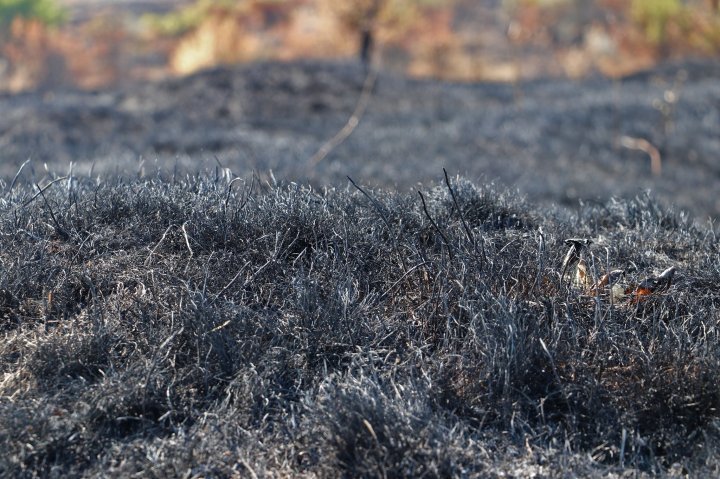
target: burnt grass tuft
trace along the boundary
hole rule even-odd
[[[36,186],[5,186],[0,203],[0,327],[5,337],[0,345],[0,475],[4,477],[142,476],[147,477],[487,477],[568,475],[599,476],[678,474],[717,476],[720,472],[720,288],[720,244],[714,231],[646,197],[580,207],[577,213],[536,209],[510,193],[455,177],[410,193],[371,190],[350,183],[345,190],[316,191],[296,184],[270,185],[252,178],[229,180],[204,174],[182,180],[60,180],[38,195]],[[594,275],[622,267],[630,284],[675,265],[678,272],[671,289],[638,302],[587,295],[559,281],[566,237],[593,238],[588,264]]]

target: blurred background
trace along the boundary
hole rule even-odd
[[[35,182],[65,174],[113,175],[213,171],[309,183],[318,187],[347,185],[347,175],[367,186],[406,190],[442,177],[442,168],[478,182],[496,182],[518,191],[534,203],[575,209],[581,202],[605,202],[612,197],[633,197],[649,190],[664,203],[677,205],[701,219],[720,217],[720,10],[718,0],[0,0],[0,178],[9,183],[20,170],[19,179]],[[372,88],[367,88],[368,71],[381,71]],[[338,131],[349,134],[328,143]]]
[[[546,76],[580,78],[598,73],[613,77],[626,75],[668,59],[686,56],[714,56],[720,49],[720,13],[718,0],[245,0],[1,0],[0,5],[0,90],[13,92],[59,86],[95,89],[135,81],[190,74],[214,66],[267,60],[334,59],[380,55],[383,68],[408,75],[458,81],[514,81]]]

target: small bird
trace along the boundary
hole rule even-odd
[[[661,292],[667,290],[671,285],[676,269],[673,265],[665,270],[659,276],[652,276],[647,278],[634,288],[629,288],[626,290],[626,294],[632,293],[639,298],[639,297]]]
[[[592,244],[592,240],[588,239],[572,238],[565,240],[565,243],[570,246],[562,264],[561,282],[565,280],[567,274],[571,273],[571,281],[574,276],[574,274],[581,259],[583,248]]]

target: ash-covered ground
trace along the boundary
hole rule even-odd
[[[0,434],[0,477],[192,477],[720,477],[720,331],[718,327],[720,261],[717,231],[664,208],[648,197],[581,205],[576,200],[631,194],[651,186],[663,200],[690,208],[697,220],[716,212],[718,91],[711,64],[685,64],[613,83],[601,79],[581,84],[548,80],[521,85],[458,86],[381,76],[367,113],[354,135],[312,169],[307,159],[352,113],[363,79],[362,71],[347,64],[269,64],[235,71],[223,70],[120,92],[31,94],[3,99],[2,148],[7,185],[0,189]],[[645,155],[612,144],[623,135],[645,139],[661,149],[663,174],[653,178]],[[575,281],[565,277],[566,237],[593,240],[576,259]],[[278,183],[291,179],[344,187],[324,190],[265,182],[271,168]],[[531,201],[482,182],[492,178],[518,187]],[[36,189],[54,175],[64,176],[72,164],[74,177]],[[619,269],[624,271],[612,286],[600,275]],[[217,165],[250,178],[238,181]],[[558,201],[575,212],[546,207]],[[33,159],[13,180],[28,155]],[[428,176],[440,180],[415,186]]]
[[[353,134],[317,166],[307,163],[320,146],[342,128],[355,107],[366,75],[361,67],[350,63],[307,62],[262,64],[213,70],[185,78],[98,92],[41,92],[0,97],[0,140],[3,177],[10,181],[26,158],[33,159],[20,175],[21,180],[39,181],[46,174],[44,163],[56,175],[66,173],[72,161],[74,174],[102,174],[154,174],[159,169],[167,174],[212,169],[221,164],[240,176],[273,174],[279,180],[307,181],[317,186],[346,184],[346,175],[363,184],[408,190],[417,183],[441,178],[442,168],[481,182],[492,181],[515,188],[533,202],[577,207],[579,199],[587,202],[604,201],[612,196],[632,197],[649,188],[660,201],[679,206],[701,221],[720,215],[720,201],[717,194],[720,177],[720,63],[699,60],[665,65],[621,80],[597,78],[581,81],[548,79],[516,84],[453,84],[380,75],[367,110]],[[621,146],[622,136],[645,139],[660,151],[662,175],[652,176],[648,153]]]

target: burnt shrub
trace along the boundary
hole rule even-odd
[[[719,469],[720,382],[718,320],[720,261],[717,232],[646,196],[580,207],[576,213],[532,207],[512,193],[453,177],[413,192],[373,190],[351,183],[344,189],[315,190],[299,184],[269,185],[256,181],[199,175],[176,179],[59,180],[41,194],[20,182],[0,200],[0,297],[4,340],[0,345],[0,438],[7,449],[0,459],[0,474],[19,477],[147,474],[225,477],[234,475],[343,477],[485,477],[563,472],[586,476],[627,473],[661,474],[671,471],[713,476]],[[594,241],[585,253],[589,285],[579,287],[559,278],[568,237],[586,237]],[[644,297],[631,294],[637,284],[673,265],[677,272],[669,289]],[[624,269],[623,296],[611,297],[589,284],[611,269]]]

